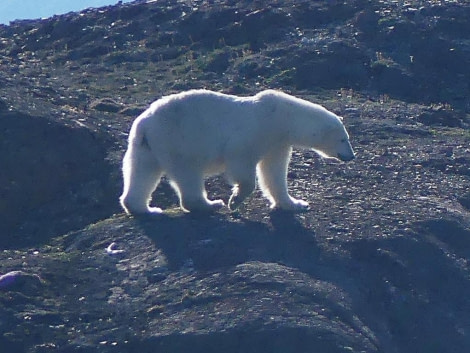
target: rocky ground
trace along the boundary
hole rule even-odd
[[[0,345],[9,352],[464,352],[470,349],[470,135],[469,131],[470,95],[470,5],[465,1],[271,1],[156,1],[143,1],[31,21],[18,21],[0,28],[0,248]],[[269,211],[265,200],[257,191],[235,215],[225,211],[206,217],[183,214],[176,209],[176,196],[165,182],[155,191],[154,202],[170,211],[157,218],[134,218],[123,215],[117,201],[121,188],[120,165],[130,123],[150,102],[164,94],[202,87],[243,95],[274,87],[316,102],[344,116],[358,158],[348,165],[322,160],[312,152],[295,150],[288,179],[293,194],[311,201],[311,211],[295,215]],[[228,198],[229,188],[220,176],[207,181],[210,196]]]

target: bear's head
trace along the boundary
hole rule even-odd
[[[343,124],[341,117],[321,106],[277,91],[267,90],[257,95],[258,100],[265,111],[269,111],[270,117],[275,116],[279,117],[282,121],[278,124],[271,124],[278,130],[280,124],[289,144],[300,147],[311,148],[324,158],[334,158],[343,161],[350,161],[356,157],[349,141],[349,136]]]
[[[339,124],[333,124],[323,131],[319,137],[318,142],[314,143],[313,149],[323,157],[328,158],[334,158],[346,162],[353,160],[355,158],[355,154],[353,150],[349,140],[349,136],[344,126],[340,119]]]

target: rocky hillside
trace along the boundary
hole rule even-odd
[[[470,4],[465,0],[354,1],[196,1],[145,0],[41,20],[19,21],[0,27],[0,225],[0,346],[10,352],[388,352],[464,352],[470,350],[470,143]],[[293,194],[310,200],[311,211],[295,215],[270,211],[258,191],[235,215],[225,211],[203,218],[177,211],[175,195],[165,182],[154,192],[155,203],[170,210],[162,217],[138,219],[123,215],[117,201],[121,188],[120,165],[130,123],[153,100],[172,92],[202,87],[246,96],[265,88],[277,88],[321,104],[343,116],[359,158],[347,165],[322,160],[311,151],[294,151],[288,181]],[[228,199],[229,187],[220,177],[207,180],[210,195]]]

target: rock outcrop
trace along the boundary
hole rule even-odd
[[[0,283],[0,347],[9,352],[345,352],[467,352],[470,346],[470,176],[469,121],[470,5],[465,1],[314,1],[196,1],[140,1],[32,21],[17,21],[0,28]],[[176,197],[167,183],[162,183],[153,196],[168,212],[160,217],[136,218],[123,216],[117,201],[121,188],[120,165],[130,125],[135,116],[157,97],[176,91],[202,87],[238,94],[252,94],[264,88],[278,88],[322,104],[344,118],[358,159],[341,167],[317,157],[312,151],[294,151],[288,178],[293,194],[310,200],[311,211],[297,215],[270,211],[261,195],[255,193],[238,213],[219,212],[203,218],[176,210]],[[207,180],[210,196],[227,200],[231,189],[220,177]]]

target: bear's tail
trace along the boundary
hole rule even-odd
[[[142,125],[142,120],[138,120],[136,121],[135,121],[131,128],[128,141],[129,143],[129,148],[142,148],[150,150],[150,148],[145,132],[145,130]]]

